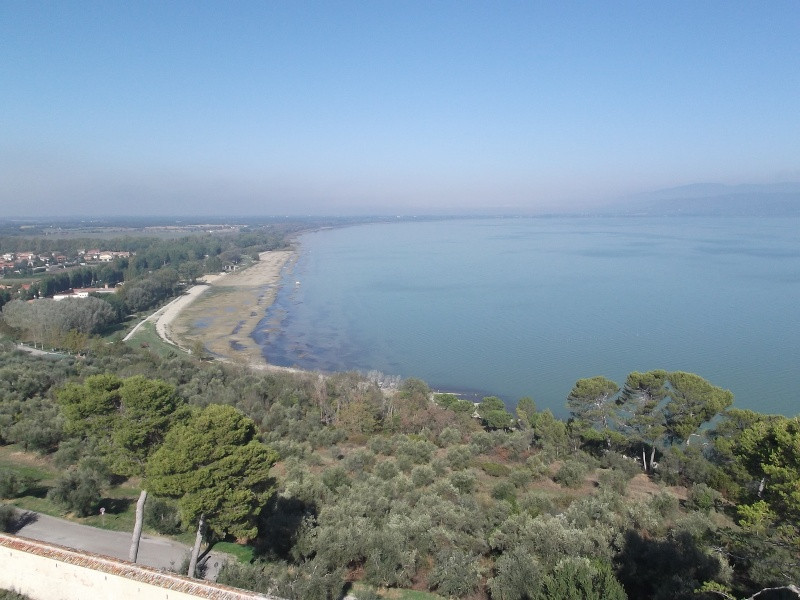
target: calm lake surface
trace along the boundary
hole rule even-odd
[[[800,362],[800,219],[718,218],[547,218],[413,222],[366,225],[315,232],[300,238],[298,262],[286,273],[280,294],[253,335],[270,363],[323,371],[372,370],[425,380],[435,389],[501,397],[512,407],[521,396],[531,396],[540,408],[549,408],[563,417],[566,397],[576,379],[603,374],[622,384],[628,372],[659,368],[696,372],[715,384],[733,390],[737,407],[790,415],[800,412],[797,379]]]

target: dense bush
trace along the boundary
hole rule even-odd
[[[479,466],[484,472],[493,477],[507,477],[511,472],[510,468],[505,465],[499,463],[491,462],[481,462]]]
[[[170,535],[179,534],[182,530],[182,526],[180,516],[177,505],[173,502],[169,500],[151,496],[147,500],[145,504],[144,515],[144,524],[161,534]]]
[[[0,504],[0,532],[7,532],[11,531],[16,521],[17,516],[15,508],[12,506],[4,504]]]
[[[9,469],[0,468],[0,498],[4,498],[9,499],[21,496],[34,484],[35,479],[29,476],[21,475],[16,472]]]
[[[554,481],[565,487],[578,487],[582,485],[588,473],[589,469],[585,463],[574,460],[568,460],[562,465],[553,477]]]
[[[61,506],[65,511],[75,513],[79,518],[96,513],[99,507],[102,491],[108,482],[108,475],[95,463],[86,462],[75,468],[71,468],[61,476],[47,494],[48,498]]]

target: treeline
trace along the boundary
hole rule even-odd
[[[183,287],[205,273],[217,273],[229,265],[246,264],[258,259],[259,253],[285,247],[288,243],[288,235],[298,230],[299,224],[278,226],[269,226],[221,235],[199,235],[167,240],[152,238],[125,237],[106,241],[92,240],[64,241],[72,246],[86,248],[85,242],[136,252],[130,258],[118,258],[109,264],[75,267],[31,282],[27,289],[17,286],[0,291],[0,306],[5,324],[13,329],[16,336],[39,345],[66,348],[73,351],[85,351],[88,336],[100,333],[125,320],[129,315],[151,309],[180,293]],[[56,302],[48,297],[79,287],[104,287],[114,289],[114,293],[95,294],[95,298]],[[17,246],[28,244],[29,248],[37,243],[57,246],[61,240],[13,237]],[[8,242],[4,237],[0,244]]]
[[[51,498],[73,512],[95,512],[114,475],[136,478],[150,493],[144,516],[150,527],[167,532],[204,526],[207,539],[246,539],[257,551],[253,564],[228,564],[219,577],[226,583],[289,598],[340,598],[350,581],[358,599],[374,598],[393,586],[433,591],[443,596],[513,600],[548,598],[743,598],[763,588],[795,583],[800,575],[797,546],[800,427],[796,420],[732,408],[730,394],[693,374],[658,371],[631,375],[622,388],[604,379],[579,380],[567,400],[572,417],[565,422],[523,398],[513,412],[491,397],[476,407],[451,395],[433,397],[424,382],[411,379],[388,392],[360,374],[264,373],[176,357],[164,360],[117,342],[81,361],[37,359],[6,349],[0,357],[0,443],[15,443],[42,453],[66,471],[51,490]],[[25,494],[25,481],[7,484],[5,493]]]

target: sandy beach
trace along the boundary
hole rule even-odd
[[[259,366],[266,365],[260,349],[249,336],[276,297],[283,269],[294,255],[292,250],[280,250],[261,253],[259,261],[245,269],[206,279],[206,284],[192,288],[189,294],[182,296],[184,300],[168,306],[157,322],[159,334],[184,348],[191,348],[199,340],[209,352],[219,359]]]

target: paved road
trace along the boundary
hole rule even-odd
[[[127,560],[132,533],[100,529],[33,512],[36,518],[17,531],[17,535],[106,556]],[[137,563],[161,569],[171,569],[179,567],[190,551],[190,547],[168,539],[155,536],[143,535],[141,540]],[[224,555],[211,552],[206,561],[206,579],[215,579],[220,566],[225,559]]]

